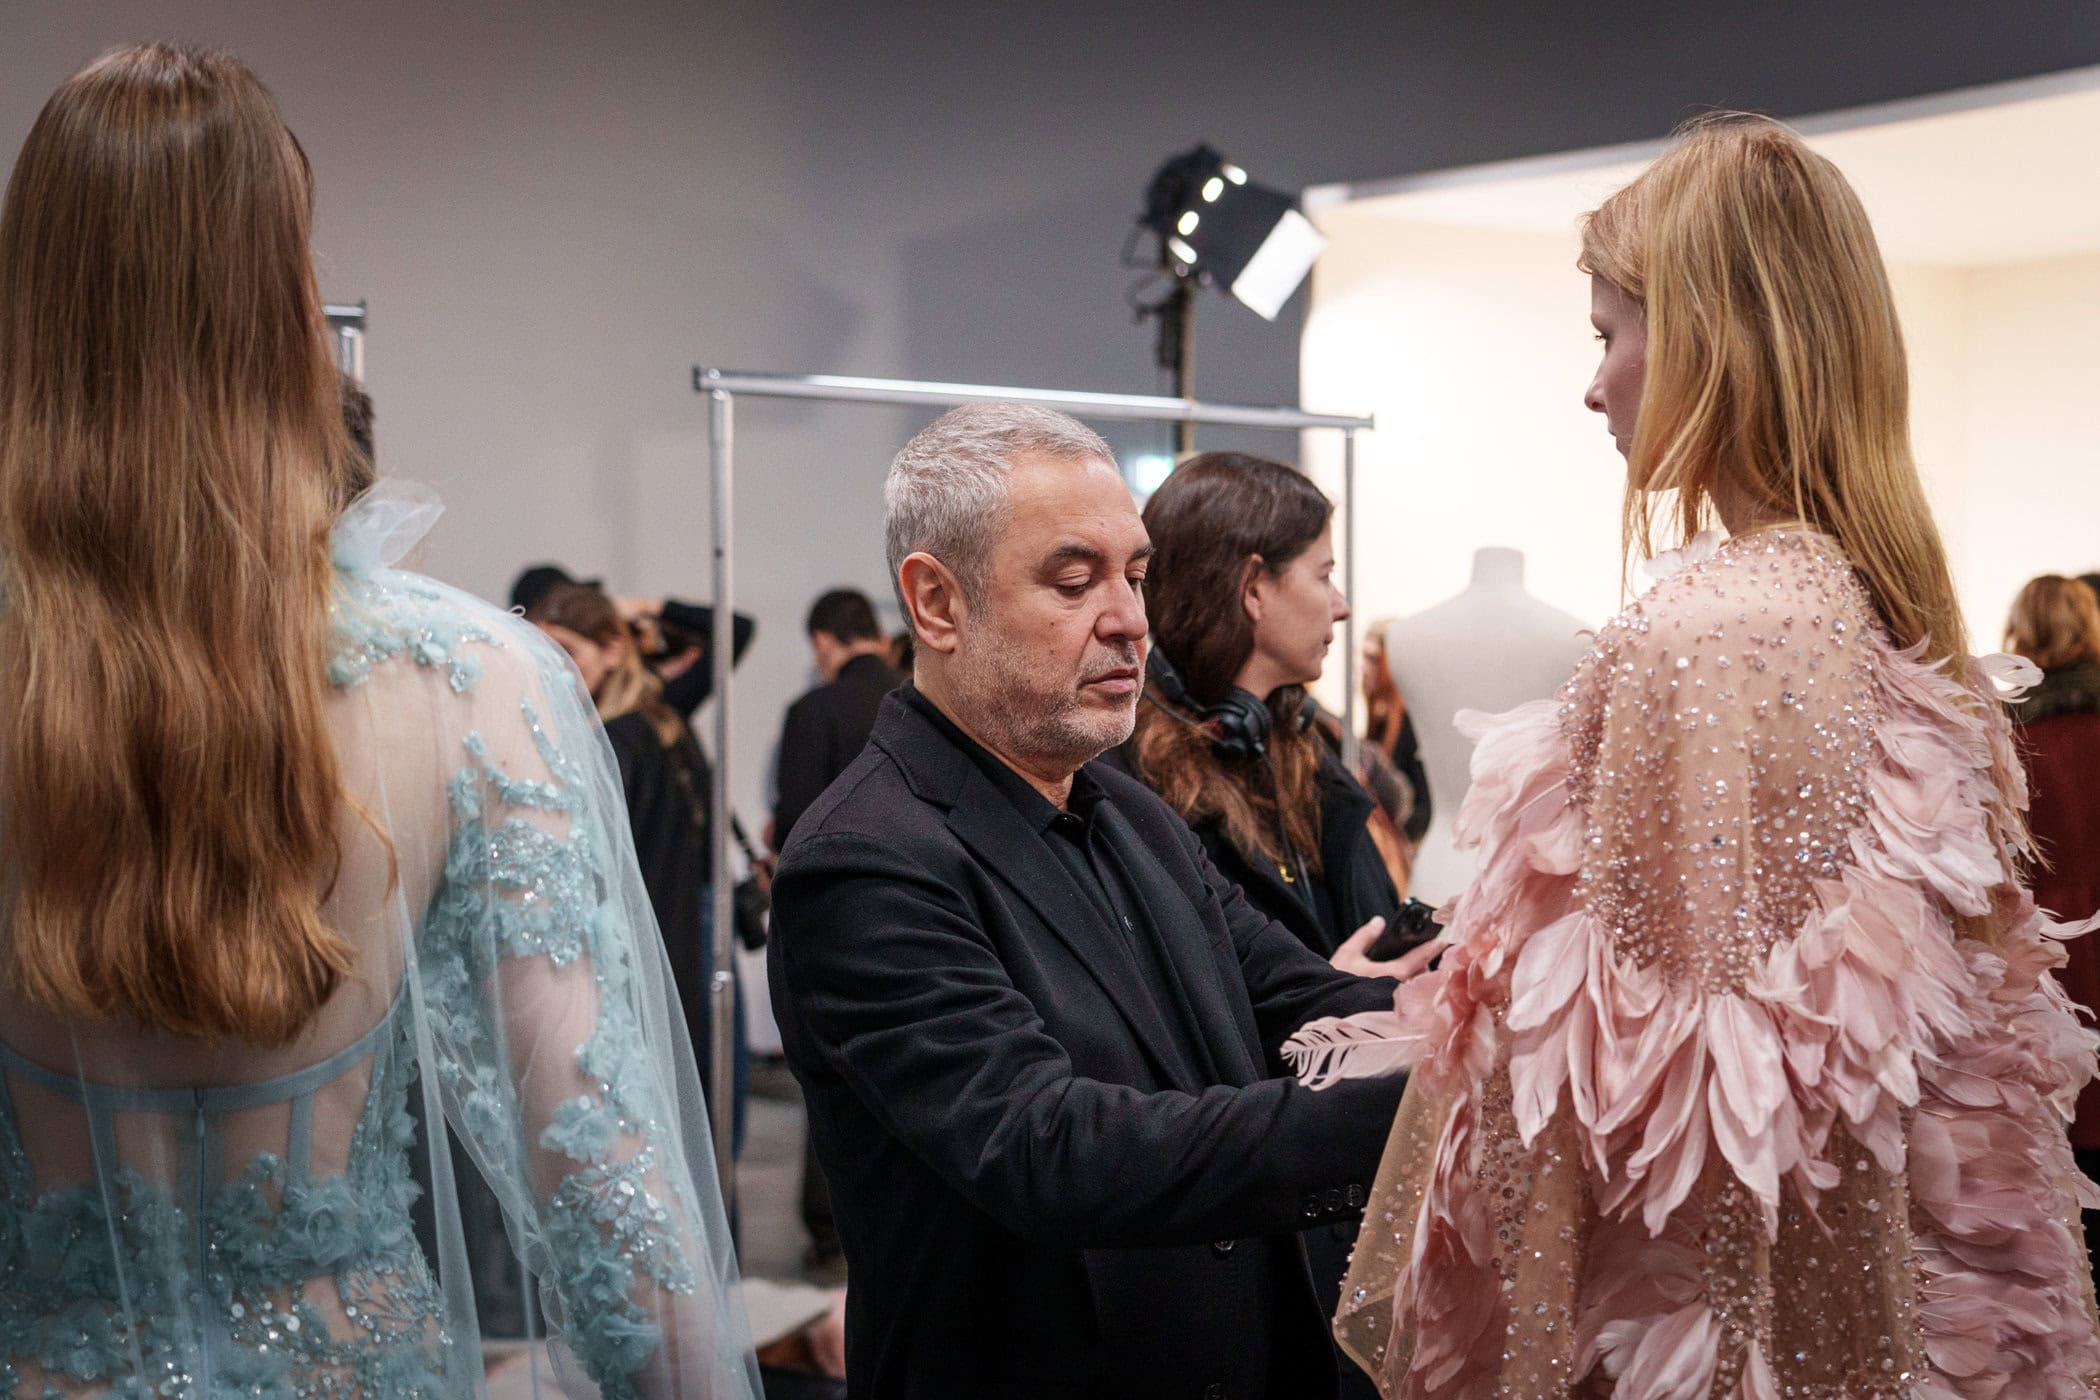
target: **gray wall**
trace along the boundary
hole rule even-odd
[[[1129,390],[1154,389],[1149,333],[1131,325],[1117,252],[1150,172],[1166,154],[1207,138],[1267,182],[1289,188],[1658,135],[1701,104],[1805,113],[2100,62],[2100,7],[2087,0],[1848,0],[1842,4],[1252,4],[820,4],[812,0],[482,4],[16,0],[0,12],[0,153],[7,158],[53,84],[103,46],[150,36],[231,46],[270,82],[318,170],[324,292],[371,302],[370,371],[384,469],[435,483],[451,504],[425,567],[494,597],[521,563],[553,557],[626,589],[706,594],[705,412],[688,387],[692,363]],[[805,680],[801,609],[825,585],[884,586],[876,530],[882,465],[916,420],[896,411],[747,402],[740,406],[739,596],[762,622],[739,707],[740,806],[758,809],[758,774],[780,707]],[[1201,306],[1197,386],[1208,397],[1286,403],[1296,395],[1296,305],[1274,326],[1216,297]],[[1164,434],[1124,428],[1115,440],[1138,451],[1165,445]]]

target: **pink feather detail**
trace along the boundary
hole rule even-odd
[[[1305,1024],[1284,1043],[1281,1054],[1298,1078],[1313,1089],[1322,1089],[1347,1078],[1374,1077],[1407,1071],[1420,1059],[1423,1047],[1419,1036],[1406,1029],[1395,1012],[1367,1012],[1344,1018],[1324,1018]]]
[[[1480,1088],[1507,1072],[1506,1127],[1526,1149],[1561,1133],[1595,1203],[1568,1372],[1627,1400],[1708,1395],[1726,1357],[1734,1400],[1775,1400],[1786,1392],[1769,1337],[1726,1337],[1707,1300],[1701,1258],[1679,1243],[1718,1170],[1733,1176],[1755,1199],[1767,1241],[1777,1238],[1783,1195],[1814,1215],[1863,1149],[1879,1170],[1908,1180],[1923,1365],[1907,1392],[1923,1400],[2067,1400],[2087,1393],[2057,1380],[2100,1375],[2100,1349],[2081,1293],[2082,1251],[2064,1221],[2100,1192],[2075,1172],[2062,1133],[2063,1116],[2094,1069],[2095,1045],[2048,974],[2062,962],[2061,938],[2085,933],[2040,915],[2014,885],[1985,815],[2008,738],[2004,722],[1914,653],[1876,652],[1878,755],[1858,824],[1796,929],[1777,930],[1739,984],[1708,985],[1659,960],[1641,963],[1588,908],[1580,875],[1589,844],[1559,701],[1458,722],[1476,742],[1473,785],[1460,809],[1460,845],[1480,851],[1479,878],[1446,908],[1448,949],[1441,970],[1400,988],[1393,1011],[1310,1024],[1289,1041],[1285,1055],[1309,1084],[1412,1067],[1451,1103],[1421,1182],[1411,1247],[1392,1292],[1393,1318],[1410,1335],[1412,1360],[1395,1396],[1492,1394],[1508,1309],[1493,1215],[1474,1178],[1495,1128]],[[1959,938],[1949,913],[1991,913],[1995,947]]]

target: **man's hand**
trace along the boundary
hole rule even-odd
[[[815,1366],[821,1374],[837,1380],[846,1380],[845,1326],[846,1289],[833,1289],[833,1304],[826,1316],[807,1327],[806,1334]]]
[[[1370,947],[1384,930],[1387,922],[1381,916],[1368,921],[1337,949],[1330,962],[1336,969],[1366,977],[1389,977],[1404,981],[1412,978],[1428,968],[1444,948],[1443,940],[1438,938],[1415,948],[1398,958],[1383,961],[1373,960],[1367,954]]]
[[[659,659],[653,666],[660,680],[667,681],[674,680],[692,668],[701,659],[702,651],[699,647],[689,647]]]

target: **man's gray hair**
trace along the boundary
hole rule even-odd
[[[988,557],[1006,522],[1010,468],[1017,455],[1034,454],[1060,459],[1095,458],[1114,466],[1114,455],[1101,436],[1072,417],[1045,407],[1009,401],[987,401],[953,408],[916,435],[895,457],[884,484],[886,556],[891,579],[903,604],[897,572],[908,555],[924,551],[956,573],[967,601],[979,601]]]

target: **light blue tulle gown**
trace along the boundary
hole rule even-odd
[[[421,1093],[427,1122],[448,1121],[503,1204],[510,1241],[538,1282],[545,1393],[615,1397],[755,1397],[758,1391],[693,1058],[631,846],[616,773],[598,719],[562,655],[516,617],[392,564],[437,515],[432,501],[385,487],[354,506],[337,528],[330,717],[352,806],[342,816],[344,859],[323,914],[357,952],[357,967],[305,1032],[285,1048],[180,1040],[126,1025],[70,1023],[0,992],[0,1397],[463,1397],[481,1393],[484,1375],[449,1154],[420,1143],[407,1108]],[[426,1259],[409,1226],[418,1152],[433,1184],[439,1258]]]

